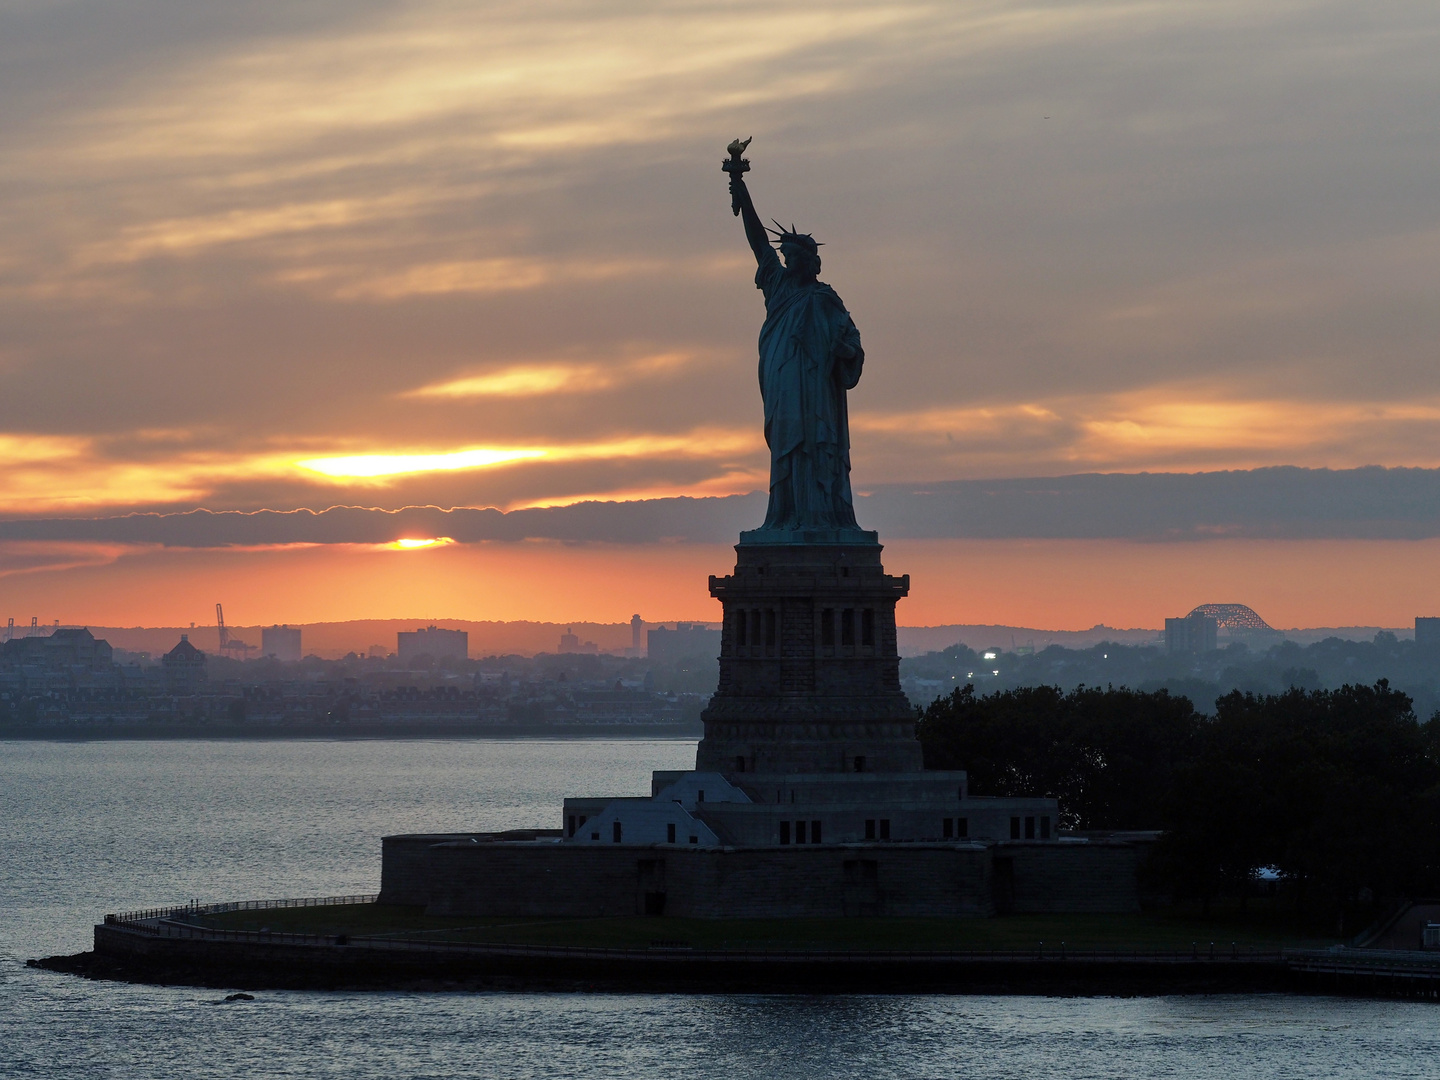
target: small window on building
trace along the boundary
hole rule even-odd
[[[587,815],[580,815],[578,823],[582,828],[585,825],[588,819]]]
[[[865,839],[872,840],[876,839],[876,821],[873,819],[867,819],[865,822]]]
[[[854,609],[843,609],[841,623],[841,644],[846,647],[855,645]]]
[[[879,823],[879,838],[882,840],[890,840],[890,819],[881,819]]]
[[[873,609],[864,609],[861,614],[861,637],[862,645],[871,646],[875,645],[875,617]]]
[[[1027,816],[1025,819],[1025,839],[1032,840],[1036,838],[1036,825],[1034,817]]]
[[[864,755],[856,755],[853,760],[854,772],[859,773],[864,772],[866,759]]]
[[[1010,817],[1010,839],[1015,840],[1020,839],[1021,834],[1020,830],[1021,826],[1019,817]]]
[[[622,839],[622,823],[618,820],[612,823],[612,842],[616,843],[620,843]]]
[[[693,845],[698,844],[698,836],[692,835],[689,838],[689,843]]]
[[[779,841],[781,845],[788,845],[791,841],[791,829],[789,821],[781,821],[780,824]]]
[[[957,796],[960,801],[964,801],[965,795],[964,785],[961,785],[958,789]]]
[[[795,829],[795,842],[798,844],[806,844],[806,823],[803,821],[796,821],[794,825]]]
[[[736,612],[734,627],[735,641],[736,645],[742,647],[746,645],[746,612],[742,609]]]
[[[835,643],[834,609],[823,609],[821,613],[821,643],[823,647],[833,647]]]
[[[667,826],[667,842],[672,844],[676,842],[676,825],[670,822]]]
[[[572,837],[575,835],[577,827],[577,820],[575,815],[569,815],[567,821],[567,836]]]
[[[735,772],[742,773],[745,771],[745,759],[743,755],[737,755],[735,759]]]
[[[968,818],[956,818],[956,836],[959,838],[968,838]]]
[[[590,833],[590,837],[592,841],[597,841],[600,839],[600,835],[598,831]]]
[[[1049,816],[1042,816],[1040,819],[1040,839],[1047,840],[1051,838],[1051,820]]]
[[[697,795],[697,802],[703,803],[705,800],[705,793],[703,789],[699,789]]]
[[[767,649],[774,649],[777,639],[777,625],[776,612],[772,609],[765,612],[765,644]]]
[[[949,839],[953,837],[954,823],[953,818],[944,818],[942,824],[942,838]]]
[[[817,844],[821,843],[821,822],[817,820],[810,822],[810,843]]]

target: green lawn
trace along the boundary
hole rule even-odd
[[[630,948],[645,948],[657,943],[682,943],[698,949],[835,950],[1032,949],[1044,943],[1045,948],[1092,949],[1188,950],[1194,945],[1228,951],[1233,943],[1242,949],[1329,945],[1337,939],[1310,938],[1288,929],[1267,911],[1217,911],[1208,918],[1186,912],[1098,915],[1016,915],[985,919],[944,918],[764,919],[709,920],[659,917],[580,919],[476,919],[426,917],[421,908],[361,905],[236,912],[205,918],[206,925],[229,929],[400,937],[423,940]]]

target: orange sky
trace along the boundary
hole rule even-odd
[[[24,617],[92,625],[210,625],[217,599],[234,625],[354,620],[403,613],[417,619],[446,619],[625,622],[636,612],[647,620],[719,620],[719,606],[706,595],[707,575],[728,573],[734,550],[722,545],[571,545],[548,543],[458,545],[405,553],[366,545],[299,545],[263,550],[137,548],[104,553],[108,561],[67,570],[12,575],[2,580],[8,607]],[[1416,615],[1440,613],[1440,539],[1417,541],[1213,541],[1166,544],[1105,541],[904,541],[886,544],[887,570],[911,574],[912,593],[898,608],[901,625],[1003,624],[1055,629],[1155,627],[1203,602],[1245,602],[1276,627],[1368,625],[1409,626]]]
[[[761,302],[718,163],[730,138],[753,134],[751,185],[758,207],[825,240],[823,277],[843,295],[866,341],[866,374],[850,398],[857,489],[1001,477],[1380,465],[1440,469],[1440,112],[1440,16],[1431,2],[1036,2],[614,3],[385,2],[231,6],[156,0],[143,6],[29,7],[6,14],[0,76],[0,618],[129,623],[199,619],[221,598],[249,623],[374,616],[557,619],[704,616],[704,576],[725,570],[724,549],[695,545],[457,544],[441,552],[380,552],[344,538],[314,550],[131,548],[116,540],[6,541],[5,520],[165,511],[353,506],[523,507],[758,491],[767,477],[754,363]],[[916,576],[904,621],[1149,625],[1203,601],[1246,601],[1276,625],[1405,624],[1427,600],[1435,563],[1380,510],[1328,505],[1320,515],[1367,526],[1285,533],[1278,540],[1187,543],[946,539],[891,546],[890,563]]]

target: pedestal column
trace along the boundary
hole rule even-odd
[[[736,548],[738,562],[732,576],[710,578],[710,594],[722,602],[724,617],[718,689],[702,716],[705,732],[697,752],[697,769],[725,773],[904,772],[921,770],[921,748],[915,736],[915,713],[899,686],[895,606],[908,592],[909,578],[886,575],[873,533],[859,533],[868,540],[857,543],[763,543],[748,534]]]

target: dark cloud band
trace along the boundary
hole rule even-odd
[[[1061,477],[881,486],[857,498],[861,522],[889,539],[1114,539],[1173,541],[1224,538],[1313,539],[1421,539],[1440,535],[1440,469],[1324,469],[1281,468],[1193,474],[1090,474]],[[516,510],[412,506],[394,510],[346,506],[320,510],[195,511],[94,518],[14,518],[0,522],[0,540],[122,542],[198,548],[303,543],[385,543],[407,537],[449,537],[460,542],[513,542],[542,539],[576,543],[733,542],[739,529],[755,527],[763,513],[762,495],[719,498],[672,498],[626,502],[592,502],[563,507]]]

